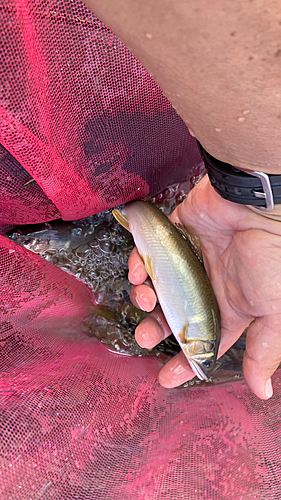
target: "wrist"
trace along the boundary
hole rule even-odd
[[[204,161],[207,172],[212,186],[221,197],[229,201],[242,205],[246,205],[247,207],[263,216],[277,220],[281,220],[281,175],[272,175],[253,170],[238,168],[227,163],[222,162],[213,157],[198,143],[199,150]]]

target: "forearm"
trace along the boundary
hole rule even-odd
[[[212,2],[205,0],[176,1],[168,0],[102,0],[87,0],[88,6],[120,37],[153,76],[177,111],[200,142],[214,157],[242,168],[256,169],[272,174],[281,172],[281,36],[281,3],[277,0],[250,2],[227,0],[216,0]]]

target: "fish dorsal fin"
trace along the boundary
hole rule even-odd
[[[128,219],[125,214],[124,214],[120,211],[118,209],[114,209],[112,212],[112,213],[115,218],[124,228],[130,232],[130,229]]]
[[[181,235],[187,242],[194,253],[202,265],[203,263],[203,259],[201,243],[200,238],[198,234],[195,229],[190,226],[182,226],[181,224],[175,223],[175,225],[177,229]]]

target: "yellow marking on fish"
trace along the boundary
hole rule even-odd
[[[186,344],[188,339],[188,327],[189,325],[188,324],[184,326],[181,331],[179,335],[179,339],[182,344]]]
[[[128,220],[128,218],[118,210],[116,209],[115,208],[112,212],[112,213],[115,218],[124,228],[130,232],[130,228]]]
[[[153,267],[152,258],[147,255],[146,255],[144,263],[145,264],[145,268],[148,274],[153,281],[156,281],[157,279],[156,275],[155,275]]]
[[[214,355],[214,353],[212,352],[205,352],[204,355],[204,359],[212,358]]]

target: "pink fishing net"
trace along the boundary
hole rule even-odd
[[[0,236],[0,305],[1,323],[0,340],[1,396],[0,445],[0,497],[4,500],[99,500],[179,500],[276,500],[281,499],[281,467],[280,371],[273,376],[274,396],[269,402],[262,402],[249,392],[244,381],[218,386],[165,390],[157,383],[157,374],[163,362],[157,359],[122,355],[110,351],[96,339],[85,335],[85,320],[94,304],[92,292],[85,284],[28,250]],[[50,221],[56,219],[72,220],[79,219],[139,197],[158,192],[166,186],[189,178],[196,173],[200,158],[193,139],[156,84],[125,46],[79,1],[56,2],[52,1],[3,0],[0,9],[2,47],[0,51],[1,84],[0,89],[0,220],[3,235],[11,226]]]

